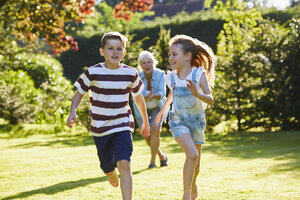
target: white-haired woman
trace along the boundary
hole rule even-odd
[[[165,75],[164,71],[160,70],[161,69],[156,68],[157,61],[154,57],[152,53],[148,51],[143,51],[139,53],[138,62],[138,69],[140,70],[139,75],[145,86],[142,92],[143,97],[144,96],[146,103],[150,128],[150,137],[145,138],[146,142],[149,146],[151,150],[151,159],[148,168],[156,168],[155,159],[158,154],[160,161],[160,167],[167,166],[167,158],[165,154],[161,151],[159,147],[160,143],[160,137],[161,123],[158,125],[155,124],[155,119],[158,113],[162,107],[166,99],[165,94],[166,96],[166,88],[164,76]],[[133,105],[134,110],[135,118],[140,128],[143,121],[141,116],[136,106],[137,105]]]

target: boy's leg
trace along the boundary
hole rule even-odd
[[[202,146],[203,145],[199,144],[194,145],[196,146],[198,153],[199,157],[197,163],[195,167],[194,177],[192,182],[191,195],[191,199],[194,200],[197,198],[198,194],[198,192],[196,182],[197,176],[199,175],[200,169],[200,163],[202,150]]]
[[[132,153],[133,149],[132,140],[132,136],[130,131],[124,131],[116,134],[115,135],[113,139],[114,157],[114,162],[117,163],[117,167],[120,173],[120,183],[123,200],[131,200],[132,198],[132,185],[133,185],[131,168],[130,163]]]
[[[115,169],[113,171],[106,173],[107,176],[110,184],[114,187],[118,187],[119,183],[119,178]]]
[[[131,169],[129,161],[125,160],[121,160],[117,162],[117,167],[120,173],[120,183],[122,195],[123,200],[131,200],[132,198],[132,189],[133,185]]]
[[[184,151],[186,155],[186,159],[184,164],[183,175],[183,183],[184,191],[183,200],[190,200],[191,198],[191,188],[192,182],[194,175],[195,166],[198,160],[198,152],[190,135],[191,134],[182,134],[176,138],[177,143],[181,146]]]
[[[113,135],[106,135],[108,136],[98,137],[93,137],[97,149],[97,153],[100,163],[100,167],[103,171],[108,177],[109,182],[112,186],[117,187],[119,184],[119,179],[117,175],[117,173],[115,169],[115,166],[113,158],[113,146],[111,143]]]

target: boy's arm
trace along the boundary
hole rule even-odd
[[[82,99],[84,95],[83,95],[77,91],[76,92],[74,96],[72,101],[71,108],[69,116],[67,120],[67,126],[71,128],[73,127],[73,124],[75,124],[77,119],[76,114],[76,110]]]
[[[148,119],[146,107],[145,101],[143,96],[141,95],[143,94],[140,94],[136,96],[133,96],[133,100],[137,107],[143,119],[143,123],[141,128],[141,132],[145,138],[150,136],[150,129]]]

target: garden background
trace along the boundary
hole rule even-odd
[[[89,112],[88,98],[84,99],[78,110],[79,123],[74,130],[68,129],[65,124],[74,90],[73,83],[86,67],[104,61],[98,52],[102,35],[109,31],[118,31],[124,33],[129,39],[126,56],[123,62],[133,67],[137,66],[138,53],[142,50],[151,50],[159,61],[158,67],[164,70],[168,70],[168,40],[176,34],[187,34],[209,44],[217,56],[216,83],[213,93],[216,102],[207,109],[207,144],[204,148],[203,172],[200,176],[200,185],[203,190],[203,199],[259,199],[265,197],[272,199],[300,199],[299,191],[300,149],[300,55],[300,1],[291,1],[290,6],[282,10],[264,7],[264,1],[249,0],[245,1],[230,0],[224,1],[202,1],[205,9],[191,13],[182,11],[171,17],[165,16],[153,18],[154,12],[150,9],[153,2],[140,0],[140,4],[119,4],[120,1],[96,1],[91,0],[79,1],[29,1],[3,0],[0,4],[0,78],[0,102],[1,182],[0,197],[4,199],[97,199],[100,191],[104,195],[101,199],[119,199],[119,190],[115,191],[107,185],[105,176],[100,172],[90,136],[88,136],[89,120],[87,116]],[[133,168],[136,184],[135,196],[142,200],[144,190],[148,191],[145,199],[175,199],[181,196],[181,166],[171,160],[183,159],[183,154],[171,137],[166,123],[162,132],[162,148],[166,148],[170,158],[170,169],[145,170],[149,151],[136,130],[133,141],[137,151],[133,157]],[[147,188],[146,180],[150,180],[153,189]],[[161,180],[165,186],[160,188],[156,180]],[[165,5],[184,2],[165,1]],[[95,172],[87,172],[92,168]],[[171,184],[173,189],[167,189]],[[151,20],[144,20],[152,16]]]

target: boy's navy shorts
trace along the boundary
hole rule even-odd
[[[115,169],[117,161],[124,160],[126,160],[130,162],[133,149],[132,138],[132,133],[129,131],[123,131],[121,132],[113,133],[109,135],[101,137],[97,137],[93,136],[94,141],[97,148],[97,152],[100,162],[100,166],[102,170],[106,173],[113,171]]]

